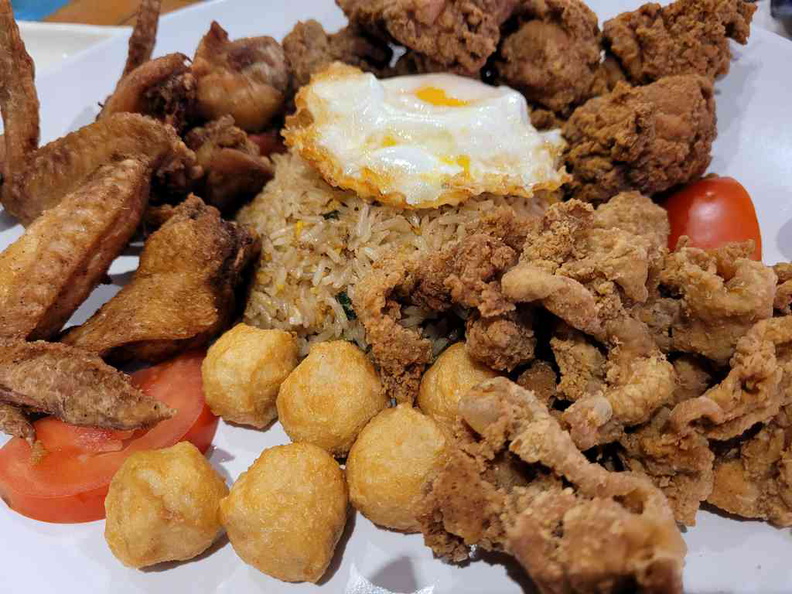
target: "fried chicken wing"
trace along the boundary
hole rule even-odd
[[[20,238],[0,254],[0,337],[14,337],[26,339],[50,338],[58,332],[71,315],[103,278],[112,262],[123,250],[138,226],[149,197],[150,165],[134,159],[101,166],[85,183],[35,220]]]
[[[124,77],[151,59],[156,39],[161,4],[161,0],[141,0],[133,30],[129,40],[127,58],[122,76]]]
[[[388,37],[396,42],[422,54],[449,70],[467,74],[475,74],[484,65],[488,57],[495,52],[500,35],[499,27],[512,13],[518,4],[518,0],[433,0],[429,2],[416,2],[412,0],[399,0],[395,2],[387,0],[337,0],[338,4],[353,24],[376,35]]]
[[[542,592],[589,592],[616,591],[625,586],[650,591],[681,592],[681,574],[685,547],[665,497],[644,478],[630,473],[611,473],[583,456],[544,405],[532,393],[501,377],[479,385],[463,397],[459,405],[460,425],[457,430],[457,448],[428,484],[419,519],[427,542],[436,553],[456,561],[464,560],[471,545],[513,553]],[[517,458],[526,464],[518,467],[512,461]]]
[[[494,61],[499,77],[504,83],[521,91],[529,101],[536,103],[558,113],[568,115],[571,109],[600,92],[598,85],[601,53],[600,33],[596,14],[580,0],[529,0],[521,3],[518,13],[519,25],[515,32],[504,37]]]
[[[282,110],[290,83],[290,71],[283,49],[273,38],[264,36],[231,41],[226,31],[214,21],[196,50],[192,70],[197,82],[197,110],[206,120],[214,120],[226,115],[231,115],[238,126],[247,131],[254,132],[261,130]]]
[[[27,52],[14,17],[12,8],[9,0],[0,0],[0,110],[2,114],[4,129],[3,141],[4,147],[3,159],[0,159],[0,173],[3,177],[2,194],[2,203],[6,203],[6,195],[9,189],[8,181],[11,175],[23,170],[31,154],[38,148],[39,138],[39,103],[34,83],[34,64]]]
[[[604,23],[603,32],[606,45],[634,84],[646,84],[670,75],[697,74],[711,78],[728,73],[731,56],[729,38],[745,45],[750,33],[750,24],[757,5],[744,0],[678,0],[664,7],[656,3],[645,4],[633,12],[626,12]]]
[[[107,365],[97,356],[60,344],[0,339],[0,401],[35,411],[54,415],[70,424],[125,430],[148,427],[170,417],[174,412],[165,404],[146,395],[131,384],[129,377]]]
[[[174,53],[144,63],[122,77],[118,83],[114,92],[106,101],[99,115],[99,120],[117,113],[136,113],[149,116],[180,130],[184,127],[186,121],[194,108],[196,93],[196,82],[187,64],[187,57],[179,53]]]
[[[704,173],[709,163],[712,142],[716,135],[715,105],[711,80],[694,75],[667,77],[644,87],[631,87],[624,83],[618,83],[612,92],[592,99],[576,109],[563,128],[569,146],[566,157],[567,167],[574,178],[569,189],[573,196],[584,201],[603,202],[622,191],[635,190],[650,195],[693,180]]]
[[[29,224],[44,211],[55,206],[66,196],[81,186],[100,166],[123,159],[134,159],[146,164],[154,171],[154,182],[176,189],[185,189],[197,174],[194,155],[184,144],[172,128],[147,117],[135,114],[116,114],[89,125],[54,141],[37,150],[28,160],[26,167],[6,181],[4,207],[24,224]]]
[[[130,284],[126,286],[84,324],[69,331],[63,339],[65,343],[113,360],[161,361],[185,349],[204,346],[230,323],[235,312],[236,292],[242,283],[243,273],[257,255],[259,245],[255,236],[243,226],[222,220],[219,212],[195,197],[190,197],[175,209],[163,226],[149,237],[141,255],[139,267]]]
[[[261,156],[259,147],[249,139],[247,133],[235,126],[232,116],[224,116],[218,120],[193,129],[184,137],[188,147],[195,151],[198,164],[203,168],[204,176],[198,183],[196,190],[210,206],[214,206],[224,213],[232,213],[247,201],[257,195],[273,175],[273,167],[269,159]]]
[[[333,62],[338,61],[357,67],[366,72],[372,72],[380,77],[384,75],[392,56],[392,51],[386,43],[376,39],[352,26],[348,26],[333,34],[327,34],[318,21],[312,19],[304,22],[298,22],[289,34],[285,36],[282,43],[284,52],[292,73],[294,87],[298,88],[308,83],[312,74],[322,71]]]

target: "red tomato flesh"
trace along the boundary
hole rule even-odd
[[[133,374],[133,382],[147,394],[164,402],[178,411],[173,417],[158,424],[149,430],[117,431],[73,426],[49,416],[34,423],[38,439],[47,452],[37,463],[32,460],[33,453],[27,442],[18,438],[11,439],[0,451],[0,495],[12,509],[31,518],[49,522],[70,523],[91,521],[104,518],[104,500],[112,477],[126,458],[133,452],[168,447],[180,441],[190,441],[204,453],[209,447],[216,431],[218,420],[210,411],[204,400],[201,376],[202,354],[190,353],[168,362]]]
[[[762,253],[761,235],[755,209],[749,194],[739,182],[729,177],[711,177],[691,184],[671,196],[664,205],[668,212],[671,229],[669,240],[669,248],[674,249],[680,236],[687,236],[691,239],[689,245],[704,249],[713,249],[730,242],[755,241],[755,249],[751,258],[761,261]]]

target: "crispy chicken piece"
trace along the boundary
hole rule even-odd
[[[576,109],[564,127],[564,135],[569,144],[566,159],[567,166],[574,179],[569,188],[573,196],[583,201],[602,202],[623,191],[634,190],[650,195],[690,181],[702,175],[709,164],[712,141],[716,137],[715,110],[712,82],[704,77],[686,75],[667,77],[645,87],[631,87],[624,83],[618,83],[612,92],[592,99]]]
[[[215,120],[225,115],[231,115],[238,126],[247,131],[254,132],[261,130],[282,110],[290,85],[290,71],[283,49],[273,38],[265,36],[246,38],[230,41],[227,33],[217,22],[213,22],[196,50],[192,70],[197,82],[197,109],[200,115],[208,120]]]
[[[11,175],[23,169],[31,155],[38,147],[39,139],[39,103],[34,83],[34,64],[27,52],[14,17],[10,0],[0,0],[0,110],[2,114],[4,129],[3,141],[4,147],[4,155],[0,162],[0,172],[5,183],[0,187],[2,202],[6,203],[5,197],[9,190],[8,181]]]
[[[682,432],[690,425],[697,427],[709,438],[722,441],[738,436],[755,424],[766,422],[776,415],[782,407],[792,401],[792,391],[783,373],[789,373],[788,351],[792,342],[792,315],[759,321],[738,342],[730,363],[731,367],[727,376],[718,384],[710,388],[702,396],[681,402],[672,411],[671,421],[676,430]]]
[[[140,258],[140,264],[131,283],[126,286],[83,325],[71,330],[63,339],[65,343],[113,360],[133,360],[155,362],[168,358],[183,350],[204,346],[230,323],[235,312],[236,294],[242,283],[244,271],[257,255],[259,245],[255,236],[243,226],[221,219],[219,212],[193,196],[174,209],[171,218],[147,240]]]
[[[543,404],[530,392],[501,377],[479,385],[463,397],[459,405],[458,447],[428,484],[419,519],[427,542],[436,553],[456,561],[465,560],[468,547],[475,544],[488,549],[503,549],[515,555],[542,592],[598,592],[632,588],[648,591],[680,592],[683,560],[686,548],[664,496],[644,478],[630,473],[612,473],[584,457]],[[514,455],[527,464],[516,470],[509,456]]]
[[[161,4],[161,0],[141,0],[133,30],[129,40],[127,58],[122,76],[124,77],[151,59],[156,39]]]
[[[499,26],[509,18],[518,4],[518,0],[434,0],[430,2],[416,2],[412,0],[336,0],[353,25],[419,52],[449,70],[465,74],[473,74],[483,67],[488,57],[495,52],[500,35]]]
[[[195,151],[198,164],[203,168],[204,176],[198,183],[197,191],[210,205],[214,206],[224,213],[232,213],[247,201],[256,196],[273,176],[274,170],[271,162],[265,157],[261,157],[258,145],[251,141],[246,132],[235,126],[232,116],[224,116],[218,120],[193,129],[184,137],[188,147]]]
[[[678,301],[667,329],[658,328],[658,332],[667,332],[673,350],[700,354],[720,364],[727,364],[739,339],[758,321],[772,316],[777,280],[773,269],[749,258],[753,244],[732,244],[713,250],[707,251],[683,245],[666,257],[659,277],[660,287]]]
[[[671,411],[664,407],[645,425],[621,438],[620,442],[624,449],[618,454],[626,467],[633,472],[647,475],[666,496],[677,521],[685,525],[693,526],[700,504],[709,497],[713,487],[713,466],[714,456],[705,437],[689,427],[680,432],[674,429],[669,422]]]
[[[33,222],[20,238],[0,254],[0,337],[15,337],[25,339],[52,338],[105,275],[110,265],[126,246],[138,226],[149,197],[150,165],[143,161],[127,160],[102,166],[78,188]]]
[[[560,380],[557,386],[557,392],[559,396],[566,400],[574,402],[603,391],[605,386],[605,370],[606,358],[598,346],[581,332],[575,330],[565,325],[561,325],[555,332],[550,344],[560,375]]]
[[[128,376],[107,365],[97,356],[61,344],[2,339],[0,346],[0,401],[35,411],[54,415],[69,424],[126,430],[149,427],[172,416],[174,412],[166,404],[148,396],[132,385]]]
[[[601,56],[600,33],[596,14],[580,0],[529,0],[522,2],[518,11],[519,26],[515,32],[504,37],[494,60],[494,65],[502,82],[521,91],[528,100],[563,115],[568,115],[574,107],[605,90],[600,88],[599,68]]]
[[[33,446],[35,439],[35,430],[30,422],[20,408],[11,404],[7,404],[4,400],[8,398],[18,399],[19,397],[10,390],[0,386],[0,432],[13,437],[18,437],[27,441]],[[6,398],[2,397],[4,393],[9,393]]]
[[[495,316],[483,317],[476,315],[470,317],[466,324],[466,348],[469,355],[486,366],[496,370],[509,371],[520,365],[533,359],[536,342],[532,326],[530,309],[522,308]]]
[[[174,53],[144,63],[120,79],[113,94],[106,101],[97,119],[106,118],[116,113],[137,113],[148,116],[170,125],[181,131],[194,108],[196,96],[196,81],[189,69],[186,55]]]
[[[791,406],[785,406],[776,417],[755,435],[746,439],[717,460],[715,465],[714,488],[706,501],[725,511],[743,517],[766,520],[779,527],[792,527],[792,419]]]
[[[779,263],[772,267],[777,276],[778,282],[776,293],[774,300],[774,309],[782,315],[789,315],[792,311],[792,263]]]
[[[711,78],[728,73],[731,55],[729,38],[745,45],[750,33],[750,24],[757,5],[743,0],[677,0],[668,6],[652,3],[645,4],[633,12],[626,12],[604,23],[603,32],[606,45],[634,84],[646,84],[670,75],[697,74]]]
[[[54,141],[37,150],[28,160],[26,167],[6,181],[4,207],[27,226],[45,210],[54,207],[66,196],[84,184],[87,178],[103,165],[124,159],[133,159],[145,164],[153,170],[155,183],[176,191],[185,189],[197,174],[194,155],[184,144],[172,128],[147,117],[135,114],[115,114],[110,117],[89,125]]]
[[[702,395],[714,383],[714,379],[712,371],[706,361],[690,355],[679,355],[672,363],[677,377],[677,384],[674,394],[674,403],[682,402]]]
[[[293,87],[298,88],[308,83],[311,75],[323,70],[333,62],[338,61],[357,67],[366,72],[372,72],[379,77],[383,76],[392,56],[392,51],[387,44],[372,37],[352,26],[348,26],[333,34],[327,34],[319,22],[314,19],[298,22],[289,34],[285,36],[282,43],[284,52],[293,76]]]
[[[670,233],[670,225],[666,210],[647,197],[637,192],[623,192],[613,197],[607,202],[598,206],[594,213],[594,227],[600,229],[620,229],[641,237],[648,240],[651,248],[655,250],[659,250],[667,246]]]
[[[549,408],[556,401],[558,394],[558,378],[556,372],[548,362],[540,360],[535,360],[517,378],[516,383],[520,386],[532,392],[543,404]]]

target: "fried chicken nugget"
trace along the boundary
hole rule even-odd
[[[327,569],[346,522],[348,502],[347,488],[343,473],[334,459],[319,447],[306,443],[295,443],[266,449],[247,471],[243,473],[232,487],[229,495],[220,502],[221,518],[233,548],[242,560],[268,575],[287,582],[319,581]]]
[[[284,430],[293,441],[312,443],[335,455],[343,456],[348,452],[363,427],[388,404],[376,369],[362,351],[352,344],[342,340],[314,344],[309,354],[286,379],[281,385],[276,401],[278,416]]]
[[[581,200],[602,203],[621,191],[634,190],[650,195],[690,181],[702,175],[709,164],[711,147],[716,134],[715,104],[712,83],[709,79],[694,75],[667,77],[644,87],[633,87],[619,82],[612,92],[592,99],[576,109],[562,130],[569,144],[566,159],[567,166],[574,179],[570,185],[571,195]]]
[[[209,349],[202,365],[203,384],[206,401],[213,413],[228,421],[263,428],[277,418],[276,399],[281,385],[298,364],[298,347],[295,338],[287,332],[274,329],[260,329],[240,323],[220,337]]]
[[[436,422],[407,404],[384,410],[367,424],[353,445],[346,462],[346,473],[352,505],[374,523],[389,528],[406,532],[420,532],[420,525],[416,519],[417,505],[421,498],[425,482],[432,471],[442,462],[446,446],[444,432]]]
[[[105,502],[106,518],[104,537],[113,555],[126,566],[140,568],[167,561],[183,561],[193,558],[205,551],[222,532],[219,510],[220,501],[230,492],[223,479],[194,445],[188,442],[181,442],[169,448],[158,450],[136,452],[126,459],[112,479]]]

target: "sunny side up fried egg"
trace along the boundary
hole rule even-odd
[[[354,191],[361,197],[404,208],[424,208],[459,203],[483,193],[531,197],[537,190],[555,190],[569,178],[559,161],[565,144],[558,130],[539,132],[530,123],[526,102],[522,94],[505,86],[492,87],[478,81],[449,74],[433,74],[398,77],[382,80],[349,66],[337,63],[314,77],[296,96],[297,113],[288,119],[284,135],[287,144],[315,167],[331,185]]]

